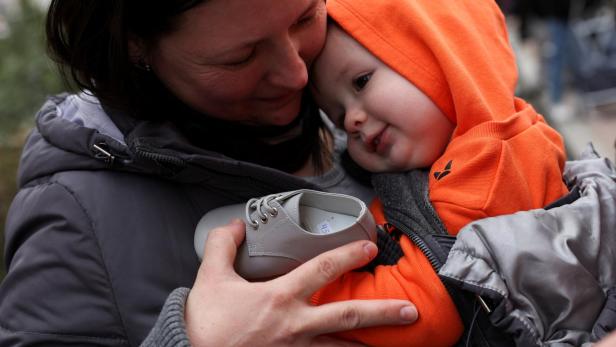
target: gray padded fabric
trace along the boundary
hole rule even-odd
[[[590,146],[580,160],[567,163],[564,176],[572,189],[579,189],[581,197],[572,203],[547,210],[542,209],[520,212],[510,215],[484,219],[470,224],[460,232],[447,261],[440,271],[440,276],[477,293],[499,293],[491,298],[498,304],[490,318],[494,325],[514,335],[519,346],[581,346],[597,339],[593,332],[595,326],[614,327],[615,314],[601,314],[607,302],[607,293],[616,283],[616,172],[609,160],[599,157]],[[598,322],[597,317],[605,321]]]

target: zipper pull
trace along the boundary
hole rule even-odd
[[[104,147],[108,147],[103,143],[98,143],[100,144],[95,144],[93,145],[93,149],[95,153],[95,158],[100,159],[101,159],[106,163],[108,168],[114,167],[113,166],[115,160],[115,156],[113,155],[108,151],[103,148]]]
[[[475,294],[476,298],[480,304],[480,305],[484,310],[487,314],[491,314],[492,312],[492,311],[487,304],[479,294]]]

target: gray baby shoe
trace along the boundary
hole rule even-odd
[[[297,190],[250,199],[247,203],[225,206],[210,211],[203,216],[197,226],[194,238],[195,249],[200,259],[203,259],[204,245],[208,232],[216,227],[227,223],[234,218],[242,218],[246,224],[246,237],[238,252],[235,263],[235,270],[243,277],[250,280],[261,280],[283,275],[315,256],[329,250],[356,240],[367,240],[376,241],[376,226],[371,213],[360,199],[348,195],[308,190]]]

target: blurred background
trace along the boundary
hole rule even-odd
[[[566,141],[569,159],[575,159],[588,142],[592,142],[599,153],[615,161],[616,119],[616,0],[497,0],[506,16],[512,45],[516,54],[520,78],[516,93],[534,105],[553,127],[560,131]],[[0,0],[0,236],[3,236],[6,212],[16,191],[16,175],[21,147],[34,122],[34,115],[47,96],[62,91],[64,87],[53,64],[48,59],[45,52],[43,23],[49,0]],[[0,280],[5,272],[2,257],[0,263]],[[0,249],[4,249],[2,237],[0,237]]]
[[[532,103],[554,128],[560,131],[566,142],[569,158],[575,159],[591,140],[599,154],[614,160],[616,151],[614,145],[616,137],[616,0],[497,0],[507,19],[511,43],[516,54],[519,74],[517,94]]]

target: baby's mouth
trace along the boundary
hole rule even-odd
[[[383,129],[374,135],[366,141],[366,144],[370,152],[378,152],[380,146],[379,146],[382,142],[382,138],[386,128],[383,128]]]
[[[372,143],[373,148],[376,149],[380,143],[380,136],[376,138],[375,138]]]

